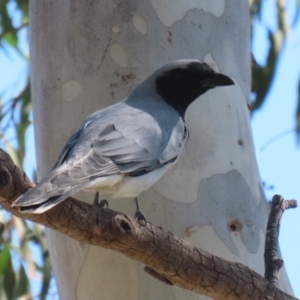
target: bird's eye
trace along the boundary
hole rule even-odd
[[[177,75],[177,78],[178,82],[185,83],[191,85],[195,84],[196,82],[196,78],[185,72],[179,72],[175,75]]]
[[[181,72],[179,72],[178,71],[177,76],[178,81],[183,82],[187,82],[188,81],[188,77],[185,73]]]

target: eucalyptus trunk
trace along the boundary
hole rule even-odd
[[[269,209],[264,195],[256,161],[250,124],[249,98],[250,92],[251,68],[249,47],[250,37],[250,24],[248,2],[237,0],[200,1],[158,0],[85,0],[68,0],[52,1],[31,0],[30,4],[31,24],[30,36],[32,72],[31,76],[38,172],[39,179],[50,170],[65,142],[86,117],[94,111],[118,102],[128,95],[134,87],[159,67],[173,60],[184,58],[195,58],[206,62],[235,81],[235,86],[218,88],[210,91],[192,104],[186,113],[186,121],[190,130],[190,139],[184,152],[176,165],[156,184],[140,196],[140,208],[148,220],[214,254],[232,261],[241,262],[263,275],[264,271],[263,255],[265,239],[265,230]],[[61,300],[78,299],[129,299],[208,299],[180,288],[167,286],[151,277],[143,270],[144,266],[118,253],[97,247],[85,245],[54,231],[46,229],[51,261]],[[132,215],[135,211],[134,199],[109,200],[109,208]],[[284,272],[279,286],[290,294],[290,286]],[[93,202],[93,195],[81,192],[77,196],[84,201]]]

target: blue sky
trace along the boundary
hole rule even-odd
[[[284,136],[270,144],[263,150],[261,149],[269,140],[283,132],[295,128],[295,111],[297,103],[297,97],[298,83],[300,79],[300,21],[297,26],[292,30],[285,45],[271,90],[263,107],[252,116],[252,126],[258,164],[262,180],[274,189],[266,190],[267,199],[271,199],[273,195],[277,193],[282,195],[287,199],[298,199],[300,204],[300,191],[299,187],[300,177],[300,153],[297,147],[295,135],[293,132]],[[300,298],[299,270],[300,266],[300,260],[298,254],[300,246],[300,209],[287,210],[283,217],[280,236],[280,244],[285,265],[296,296]],[[6,70],[0,72],[0,95],[7,99],[16,95],[24,83],[22,79],[28,71],[26,63],[16,53],[9,51],[7,56],[0,50],[0,60],[1,70]],[[268,46],[266,32],[258,22],[255,28],[256,37],[252,50],[258,63],[264,64],[265,50]],[[28,133],[29,148],[26,159],[26,170],[30,174],[35,165],[35,156],[33,144],[33,131],[31,127]],[[276,25],[274,21],[274,8],[271,1],[266,1],[266,8],[264,12],[264,24],[274,29]],[[26,48],[26,35],[24,31],[21,35]],[[291,16],[294,11],[290,11]]]
[[[286,199],[297,199],[300,207],[300,191],[299,187],[300,179],[300,153],[296,143],[296,139],[295,132],[292,131],[295,127],[295,116],[298,98],[298,86],[300,79],[300,21],[297,25],[290,33],[284,48],[270,93],[268,95],[265,103],[259,111],[255,112],[252,118],[252,127],[255,144],[257,160],[262,180],[266,183],[266,186],[273,186],[273,189],[265,191],[268,199],[271,199],[274,194],[280,194]],[[300,267],[299,253],[300,243],[300,208],[286,211],[283,216],[279,241],[285,265],[296,296],[300,299],[299,271]],[[264,64],[265,54],[265,50],[268,46],[266,34],[261,25],[257,24],[255,31],[257,34],[252,50],[258,63]],[[275,28],[274,19],[274,2],[266,1],[266,5],[264,11],[264,25],[268,25],[271,28]],[[282,133],[291,130],[292,132],[276,140],[263,149],[262,148],[268,141]],[[289,15],[293,15],[292,5],[290,5]]]

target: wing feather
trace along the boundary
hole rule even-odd
[[[19,198],[13,205],[23,206],[25,210],[45,210],[51,205],[60,202],[68,196],[90,184],[93,180],[98,178],[116,174],[128,174],[131,176],[140,176],[153,171],[162,167],[169,163],[174,163],[177,159],[185,145],[187,138],[187,130],[183,121],[179,119],[177,124],[169,134],[165,134],[159,125],[154,122],[147,127],[143,124],[134,124],[118,123],[105,125],[94,122],[88,122],[82,125],[80,129],[72,136],[63,149],[54,169],[46,176],[40,184]],[[99,134],[95,136],[96,131],[99,130]]]

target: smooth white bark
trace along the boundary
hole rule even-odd
[[[263,259],[264,237],[268,211],[256,163],[247,104],[250,91],[249,14],[247,1],[232,0],[196,1],[146,0],[118,1],[32,0],[30,4],[31,22],[31,52],[33,104],[39,179],[51,168],[63,145],[85,117],[94,111],[117,102],[128,95],[133,88],[157,68],[172,60],[183,58],[195,58],[206,61],[219,71],[233,78],[237,85],[212,90],[195,102],[188,111],[186,118],[191,134],[186,150],[176,166],[171,169],[154,187],[140,196],[140,206],[147,219],[207,250],[222,257],[245,264],[262,274],[264,266]],[[83,245],[60,234],[47,229],[47,235],[52,264],[61,300],[78,299],[158,299],[207,299],[191,292],[167,286],[153,279],[142,270],[144,266],[109,250]],[[133,215],[135,209],[133,199],[109,200],[110,208]],[[283,279],[280,286],[290,293],[289,280]],[[83,200],[92,202],[93,195],[80,193]]]

